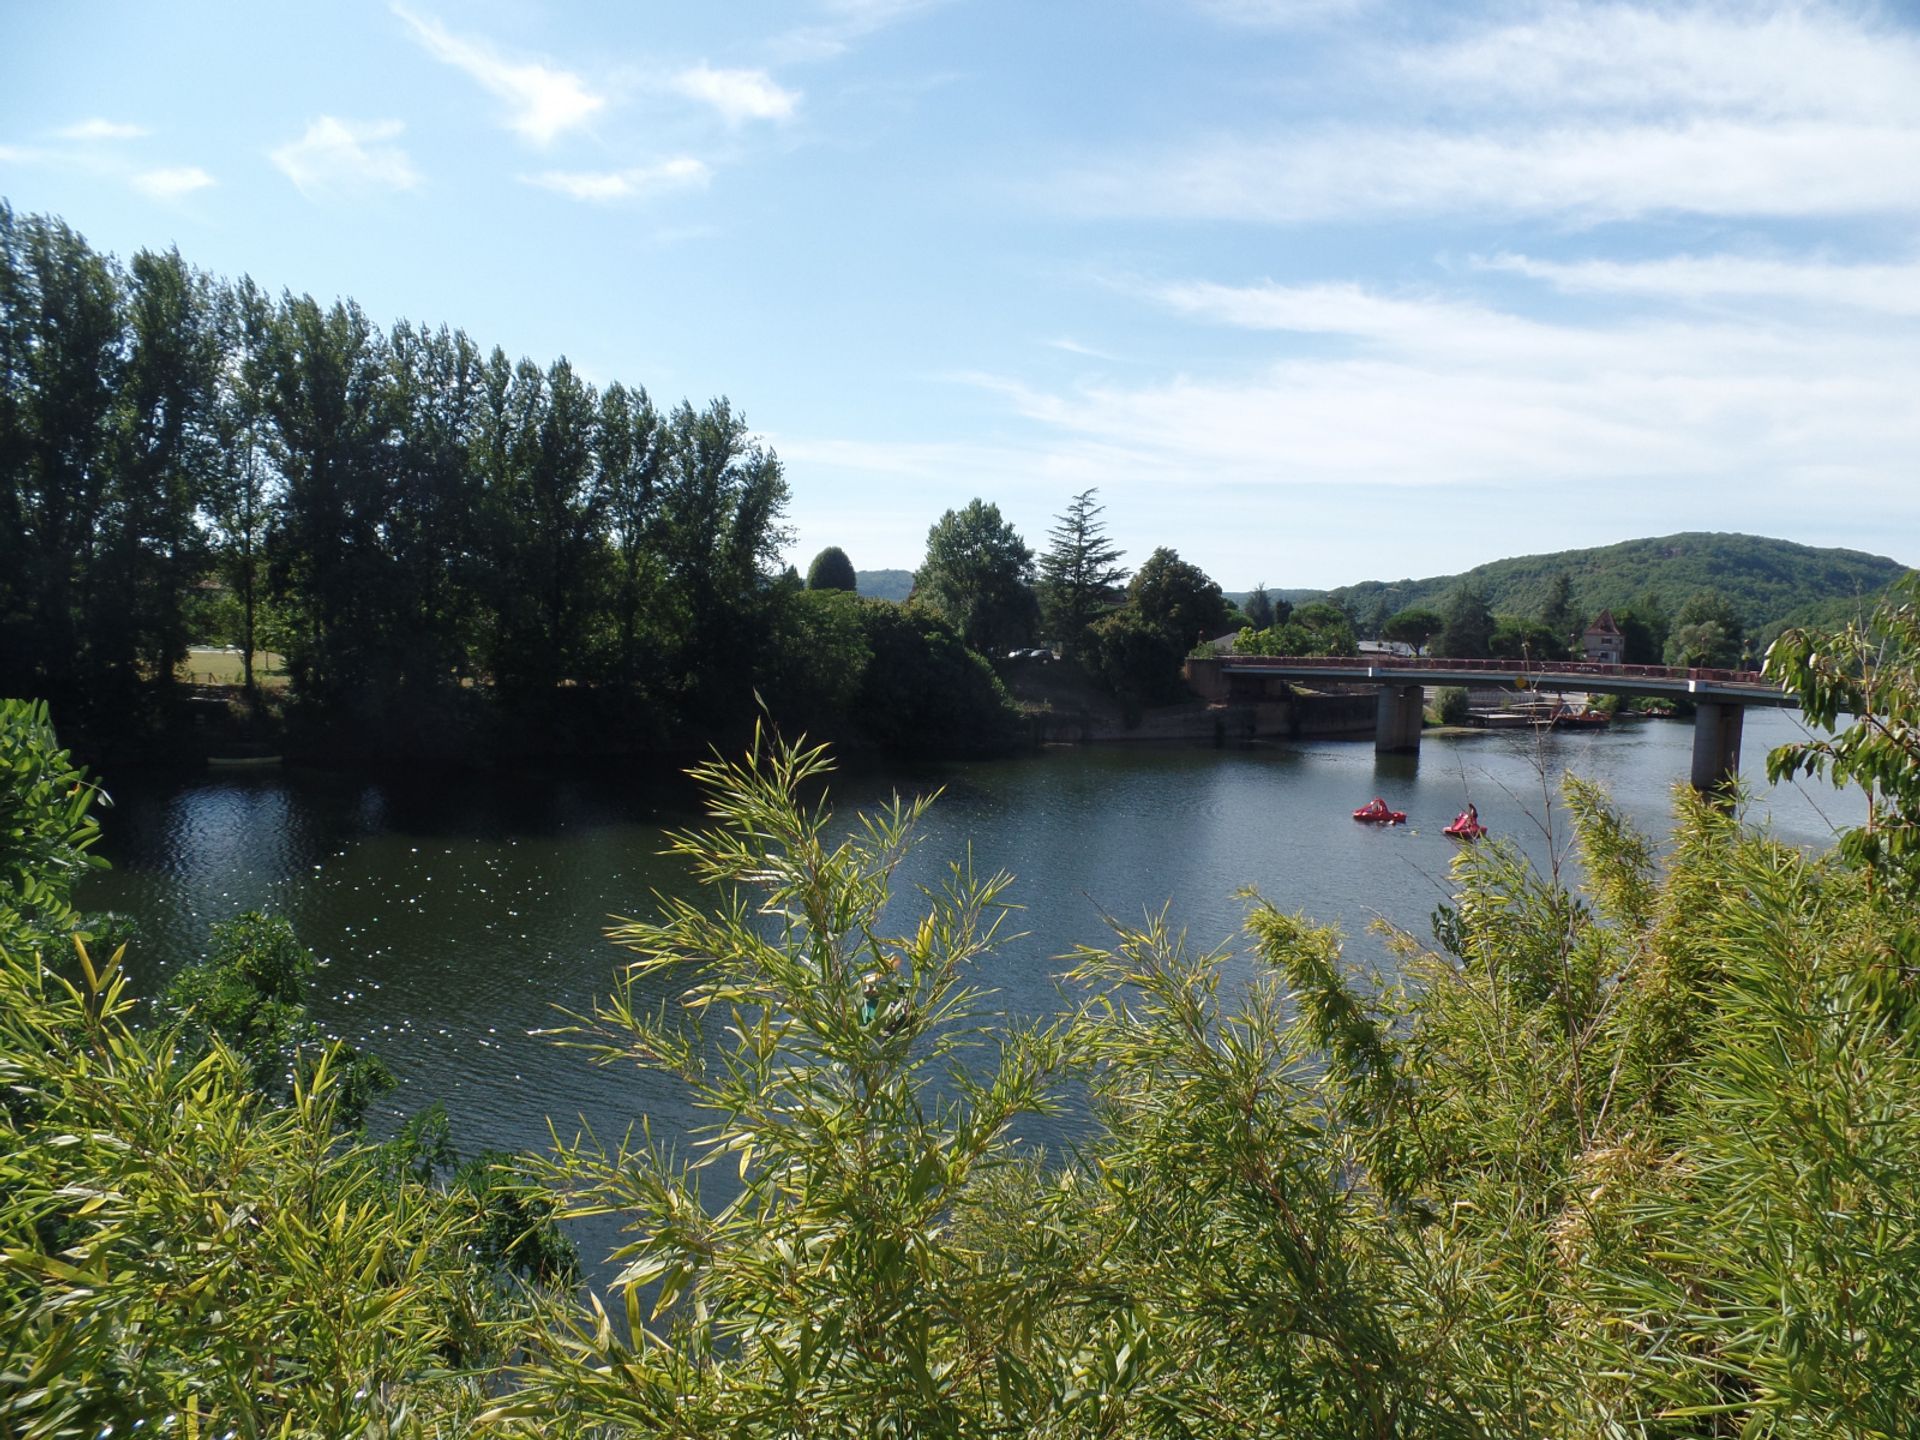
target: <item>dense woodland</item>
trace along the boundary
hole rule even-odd
[[[712,823],[675,846],[711,890],[611,932],[626,954],[610,995],[566,1038],[608,1061],[665,1071],[712,1120],[698,1136],[575,1137],[546,1153],[457,1164],[432,1113],[378,1146],[354,1127],[369,1062],[313,1035],[298,986],[308,962],[285,927],[261,918],[228,928],[149,1016],[129,1003],[122,966],[70,898],[97,834],[93,788],[59,750],[41,705],[0,704],[0,1430],[33,1439],[106,1434],[709,1436],[1576,1437],[1890,1437],[1910,1434],[1920,1391],[1920,575],[1853,632],[1786,636],[1769,659],[1824,735],[1770,756],[1769,767],[1869,785],[1873,820],[1823,856],[1790,850],[1684,789],[1667,844],[1626,827],[1596,788],[1569,778],[1551,822],[1579,853],[1578,888],[1498,842],[1462,849],[1429,935],[1395,934],[1396,984],[1350,972],[1337,933],[1250,894],[1244,963],[1189,950],[1169,915],[1073,957],[1064,1015],[1035,1025],[995,1013],[971,976],[1011,925],[1004,877],[958,864],[943,888],[891,896],[889,878],[929,801],[899,805],[852,828],[814,804],[825,756],[767,738],[701,769]],[[557,1220],[614,1214],[625,1227],[611,1294],[580,1293]],[[1022,1116],[1060,1107],[1087,1104],[1089,1131],[1072,1154],[1040,1155],[1015,1140]],[[655,972],[685,979],[679,1012],[639,1004]]]

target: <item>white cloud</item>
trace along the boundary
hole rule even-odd
[[[197,166],[161,167],[139,173],[131,178],[130,182],[134,189],[151,198],[164,201],[176,200],[199,190],[214,186],[217,182],[208,172]]]
[[[1551,112],[1584,109],[1780,118],[1845,118],[1879,123],[1920,119],[1920,43],[1910,30],[1876,26],[1849,12],[1824,4],[1577,5],[1563,2],[1543,6],[1527,21],[1485,29],[1437,46],[1403,51],[1398,60],[1405,79],[1437,89],[1477,110],[1508,103]]]
[[[456,37],[442,25],[396,4],[390,7],[434,58],[461,70],[509,105],[508,126],[536,144],[547,145],[564,132],[584,124],[607,103],[576,74],[540,63],[507,61],[485,43]]]
[[[351,194],[373,189],[407,190],[417,186],[420,178],[404,150],[390,143],[404,132],[404,123],[395,120],[357,123],[323,115],[311,122],[302,137],[270,152],[270,160],[310,199],[329,194]]]
[[[1501,255],[1478,261],[1482,268],[1538,279],[1565,293],[1632,297],[1682,303],[1705,303],[1735,299],[1846,307],[1892,316],[1920,317],[1920,262],[1841,264],[1823,261],[1719,255],[1686,255],[1647,261],[1590,260],[1575,262],[1552,262],[1519,255]]]
[[[1490,25],[1447,18],[1454,36],[1439,43],[1357,46],[1321,73],[1337,84],[1362,65],[1366,84],[1329,93],[1326,120],[1212,134],[1094,162],[1049,184],[1047,195],[1086,214],[1287,224],[1332,220],[1460,215],[1474,220],[1538,218],[1586,225],[1654,216],[1709,215],[1763,219],[1912,214],[1920,210],[1920,37],[1824,4],[1571,4],[1530,6],[1525,22]],[[1216,0],[1233,14],[1289,13],[1283,0]]]
[[[1137,162],[1102,165],[1050,187],[1069,207],[1089,214],[1288,223],[1336,219],[1411,217],[1464,212],[1479,217],[1562,217],[1586,224],[1680,213],[1786,218],[1912,213],[1920,209],[1920,127],[1814,122],[1774,125],[1702,120],[1680,125],[1592,126],[1455,133],[1429,129],[1342,129],[1265,141],[1219,140]]]
[[[1070,338],[1062,336],[1042,341],[1047,347],[1083,357],[1118,363],[1121,357]]]
[[[670,190],[703,187],[710,181],[711,171],[706,164],[692,157],[678,157],[658,164],[612,171],[550,171],[522,177],[524,182],[553,190],[577,200],[604,203],[647,196]]]
[[[794,114],[800,98],[799,93],[781,88],[762,70],[716,69],[703,64],[677,74],[670,83],[677,92],[714,108],[731,125],[750,120],[786,120]]]
[[[0,144],[0,164],[25,165],[41,163],[49,158],[45,152],[35,148],[4,144]]]
[[[152,133],[146,128],[135,124],[111,121],[103,118],[91,118],[55,132],[58,139],[77,142],[124,141],[142,138]]]
[[[1407,487],[1468,484],[1540,495],[1601,483],[1655,480],[1708,490],[1737,482],[1742,497],[1846,480],[1876,493],[1916,539],[1920,495],[1903,494],[1904,479],[1920,468],[1920,411],[1908,399],[1920,385],[1920,327],[1888,327],[1868,313],[1842,324],[1825,314],[1790,320],[1635,318],[1588,324],[1542,321],[1447,296],[1383,294],[1357,285],[1229,286],[1201,282],[1159,287],[1152,298],[1200,321],[1316,338],[1308,344],[1276,338],[1273,357],[1234,377],[1175,376],[1142,386],[1090,385],[1054,391],[1002,379],[985,381],[1019,413],[1053,433],[1046,450],[1060,469],[1091,475],[1103,464],[1119,476],[1203,485]],[[1726,528],[1750,528],[1736,501]]]

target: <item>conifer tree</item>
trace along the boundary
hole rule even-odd
[[[1109,596],[1125,579],[1128,571],[1116,563],[1124,552],[1110,541],[1099,518],[1105,507],[1094,502],[1098,490],[1090,489],[1077,494],[1049,533],[1051,544],[1039,561],[1041,601],[1045,626],[1069,657],[1083,650],[1088,626],[1110,606]]]

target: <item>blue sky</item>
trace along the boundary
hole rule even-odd
[[[1130,562],[1167,543],[1227,585],[1320,586],[1454,571],[1489,559],[1692,529],[1737,530],[1920,560],[1920,15],[1909,4],[1395,4],[1388,0],[799,0],[789,3],[101,3],[0,1],[0,193],[22,211],[54,213],[117,254],[173,244],[200,267],[467,331],[479,342],[647,387],[662,402],[727,394],[787,463],[797,563],[836,543],[863,569],[915,566],[937,515],[978,495],[996,501],[1035,546],[1071,495],[1095,485]]]

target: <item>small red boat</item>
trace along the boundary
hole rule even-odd
[[[1477,818],[1463,811],[1442,832],[1451,837],[1471,841],[1484,837],[1489,833],[1486,827],[1478,822]]]
[[[1360,822],[1391,825],[1406,823],[1406,812],[1390,810],[1383,799],[1376,797],[1372,802],[1353,811],[1353,818]]]

